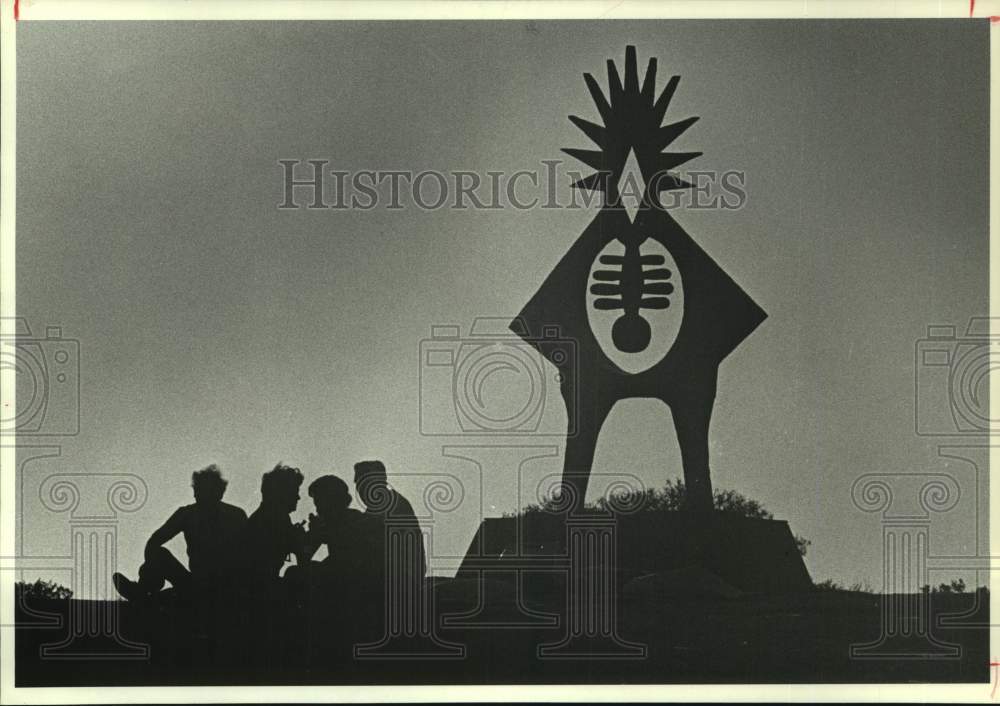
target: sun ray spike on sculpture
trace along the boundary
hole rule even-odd
[[[579,509],[583,506],[599,431],[615,402],[629,398],[657,398],[671,407],[688,493],[688,511],[706,512],[712,509],[708,434],[719,368],[723,360],[766,319],[766,313],[678,224],[660,201],[663,191],[691,188],[691,184],[669,171],[702,153],[664,151],[697,121],[696,116],[663,124],[669,105],[677,92],[680,77],[674,75],[656,98],[657,59],[651,58],[640,88],[635,47],[626,48],[624,82],[609,59],[607,98],[593,75],[583,75],[602,124],[570,115],[570,119],[599,149],[563,150],[597,170],[573,186],[603,193],[601,209],[521,311],[511,328],[561,370],[562,395],[567,404],[568,428],[562,487]],[[621,205],[621,192],[626,163],[633,150],[641,172],[641,198],[633,219]],[[573,366],[555,358],[543,343],[542,332],[556,330],[576,343],[577,354]]]

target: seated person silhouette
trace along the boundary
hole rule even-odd
[[[386,469],[383,463],[377,460],[365,460],[354,465],[354,480],[359,497],[366,507],[366,515],[379,521],[380,549],[379,555],[383,560],[383,569],[388,561],[394,562],[405,577],[421,583],[426,573],[426,562],[421,529],[411,505],[404,496],[388,484]],[[385,552],[389,546],[400,547],[402,551],[398,556],[388,557]],[[395,541],[390,544],[386,542],[389,535],[394,535]]]
[[[179,592],[186,593],[215,585],[231,571],[238,539],[247,521],[247,516],[241,508],[222,502],[227,485],[217,465],[213,464],[192,474],[192,487],[196,503],[179,508],[151,536],[145,546],[145,561],[139,570],[138,581],[132,581],[120,573],[113,574],[113,582],[119,594],[129,600],[148,598],[158,593],[167,581]],[[182,532],[184,537],[188,556],[187,568],[163,545]]]
[[[301,587],[305,583],[312,584],[311,590],[321,586],[326,590],[363,597],[377,587],[370,584],[375,577],[373,554],[377,549],[378,533],[382,531],[380,523],[356,509],[350,508],[352,500],[347,483],[333,475],[325,475],[312,482],[308,488],[308,494],[314,501],[316,512],[310,516],[301,559],[313,556],[320,546],[326,544],[328,555],[323,561],[304,561],[286,571],[285,578]]]
[[[277,586],[281,569],[291,555],[295,555],[300,564],[312,555],[306,556],[304,523],[293,524],[289,515],[296,510],[300,497],[299,489],[303,481],[303,475],[299,469],[279,463],[271,470],[263,474],[261,484],[261,505],[250,515],[240,539],[240,577],[250,590],[271,589]]]

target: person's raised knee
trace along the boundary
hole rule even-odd
[[[147,547],[145,553],[145,560],[148,562],[161,563],[165,561],[169,561],[172,557],[171,551],[164,547],[160,546],[158,547]]]

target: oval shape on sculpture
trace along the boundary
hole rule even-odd
[[[611,288],[620,281],[613,278],[623,270],[618,262],[602,263],[601,257],[622,258],[627,250],[620,240],[613,240],[600,252],[591,265],[586,292],[588,321],[598,343],[608,359],[626,373],[637,374],[646,371],[661,361],[674,345],[679,332],[684,310],[684,291],[677,265],[670,253],[659,241],[647,237],[640,247],[640,256],[657,256],[663,259],[661,264],[642,264],[646,293],[643,298],[650,306],[663,308],[641,308],[638,312],[649,328],[649,342],[642,350],[632,353],[622,351],[615,343],[614,329],[617,321],[625,315],[622,309],[609,308],[618,297],[611,293]],[[643,322],[631,320],[619,322],[618,328],[645,329]],[[598,285],[600,294],[592,291],[593,285]]]

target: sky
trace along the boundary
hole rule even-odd
[[[746,200],[741,209],[678,209],[673,215],[694,239],[768,312],[768,319],[722,365],[710,439],[713,482],[756,499],[812,543],[805,561],[814,579],[881,586],[881,516],[860,512],[851,501],[851,485],[865,473],[947,472],[962,486],[957,507],[933,519],[931,553],[976,554],[976,493],[987,489],[970,465],[942,458],[938,447],[950,438],[919,436],[914,431],[915,398],[940,399],[941,426],[950,418],[947,384],[918,376],[915,349],[931,324],[952,324],[961,338],[970,317],[988,315],[988,37],[986,21],[641,21],[604,22],[164,22],[27,23],[18,28],[17,309],[37,337],[53,324],[80,344],[80,431],[76,436],[19,438],[19,443],[57,443],[60,455],[23,466],[22,551],[26,557],[68,552],[69,520],[41,506],[38,487],[52,473],[139,475],[149,491],[142,509],[118,516],[118,567],[134,574],[145,539],[177,506],[190,502],[190,472],[216,462],[231,481],[226,499],[251,511],[259,501],[259,476],[280,460],[302,468],[308,480],[330,472],[349,480],[354,461],[378,457],[420,513],[426,488],[440,480],[461,486],[451,505],[428,516],[431,567],[450,575],[482,519],[524,505],[561,470],[563,409],[551,383],[545,388],[541,436],[426,435],[455,427],[450,371],[422,366],[433,326],[457,325],[465,337],[476,317],[510,318],[523,306],[596,213],[592,209],[283,209],[283,159],[329,159],[329,168],[498,171],[535,170],[565,147],[590,147],[566,115],[598,120],[581,74],[590,71],[606,86],[605,59],[623,62],[626,44],[659,61],[659,87],[674,73],[682,76],[667,119],[701,118],[676,144],[703,153],[689,168],[745,172]],[[682,475],[669,409],[652,400],[629,400],[615,407],[601,434],[593,474],[610,482],[624,472],[651,487]],[[517,381],[497,379],[487,394],[513,394]],[[296,521],[312,509],[304,491]]]

